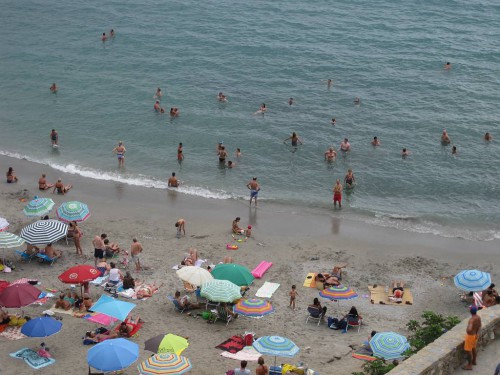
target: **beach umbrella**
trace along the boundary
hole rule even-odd
[[[253,299],[242,299],[236,303],[233,307],[233,312],[244,316],[255,317],[261,317],[269,314],[274,312],[274,309],[270,302],[267,301],[267,300],[251,298]]]
[[[35,198],[26,205],[23,210],[24,214],[29,217],[39,217],[46,214],[50,212],[54,205],[54,201],[49,198]]]
[[[68,223],[72,221],[81,222],[87,220],[90,216],[90,212],[87,205],[84,203],[76,201],[66,202],[61,204],[61,206],[57,209],[56,213],[58,218],[62,221]]]
[[[340,286],[334,286],[321,290],[319,293],[320,296],[331,300],[345,300],[355,298],[359,295],[353,290],[346,286],[338,285]]]
[[[21,333],[27,336],[32,337],[45,337],[50,336],[60,331],[62,327],[62,323],[59,321],[51,317],[47,317],[43,317],[33,318],[24,324],[21,329]]]
[[[254,278],[249,269],[241,265],[235,264],[229,263],[231,264],[220,264],[215,267],[212,271],[212,275],[215,279],[222,280],[227,280],[239,286],[248,286],[253,282]]]
[[[3,231],[5,232],[0,232],[0,248],[4,249],[9,248],[15,248],[20,246],[24,244],[25,243],[24,239],[23,239],[16,235],[9,232]],[[3,258],[5,261],[5,250],[3,250]]]
[[[182,374],[190,370],[192,367],[191,361],[188,358],[171,353],[161,353],[150,357],[138,365],[139,375],[156,375],[163,374],[161,375],[174,374]]]
[[[61,222],[56,220],[40,220],[28,225],[21,230],[20,236],[28,243],[34,245],[44,245],[55,242],[60,239],[65,237],[67,233],[68,229],[67,224]]]
[[[79,283],[79,284],[91,281],[95,279],[100,276],[101,272],[94,267],[90,265],[85,264],[81,264],[72,267],[62,273],[57,278],[64,283],[70,284],[74,284]]]
[[[10,284],[9,282],[4,280],[0,280],[0,295]]]
[[[135,343],[123,338],[118,338],[116,339],[109,339],[97,344],[90,349],[87,354],[87,361],[89,366],[104,372],[118,371],[128,367],[138,359],[139,353],[139,346]]]
[[[203,268],[194,266],[185,266],[176,271],[176,273],[180,279],[191,284],[195,286],[200,286],[206,282],[213,280],[214,278],[210,272]]]
[[[7,230],[9,226],[9,222],[5,219],[0,217],[0,232]]]
[[[294,342],[287,338],[279,336],[263,336],[258,339],[253,343],[253,347],[260,353],[266,355],[270,355],[275,357],[275,366],[276,364],[276,357],[294,357],[298,353],[300,349]]]
[[[241,298],[240,287],[233,283],[229,281],[225,280],[213,280],[202,284],[200,294],[201,296],[206,298],[211,301],[216,302],[232,302],[236,300]]]
[[[119,319],[106,315],[102,313],[99,313],[86,318],[85,317],[86,320],[100,325],[104,325],[107,326],[111,325]]]
[[[381,358],[388,360],[402,357],[404,352],[408,350],[410,346],[405,337],[401,335],[394,332],[381,332],[374,335],[369,342],[370,348],[371,346],[373,352],[373,356]]]
[[[173,353],[179,356],[189,345],[188,341],[186,338],[169,333],[170,334],[161,334],[150,339],[144,342],[144,349],[158,354],[163,353]]]
[[[0,306],[8,308],[20,308],[28,305],[34,302],[40,297],[41,291],[32,285],[30,284],[12,284],[5,288],[0,295]]]
[[[482,291],[488,288],[491,284],[491,278],[490,273],[483,272],[478,270],[464,270],[457,274],[454,278],[454,282],[457,287],[462,290],[469,292],[475,292]]]
[[[137,305],[129,302],[120,301],[106,295],[102,295],[96,303],[92,306],[90,310],[94,312],[99,312],[122,321],[126,319],[131,310]]]

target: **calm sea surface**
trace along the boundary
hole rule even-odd
[[[500,4],[496,1],[316,1],[147,1],[91,1],[69,2],[31,1],[3,3],[0,15],[0,151],[5,154],[49,164],[59,169],[92,177],[162,188],[173,170],[184,181],[183,192],[219,199],[247,199],[246,183],[256,175],[262,186],[260,199],[320,210],[332,207],[332,185],[352,167],[358,183],[353,193],[344,197],[344,210],[331,213],[400,229],[484,240],[500,238],[500,130]],[[353,152],[331,164],[324,163],[323,154],[331,144],[337,148],[344,137],[349,139]],[[157,86],[163,89],[162,107],[179,107],[181,116],[175,119],[153,112],[154,94]],[[231,170],[220,168],[215,150],[218,141],[223,141],[237,167]],[[120,170],[111,151],[121,139],[127,148],[126,170]],[[296,152],[282,142],[295,130],[304,143]],[[441,146],[439,136],[446,128],[459,155],[451,156],[451,146]],[[54,127],[60,132],[60,149],[51,150],[48,132]],[[176,159],[177,143],[184,143],[185,160],[180,166]],[[103,44],[99,36],[113,28],[117,36]],[[269,111],[264,115],[252,115],[264,101]],[[230,99],[224,105],[215,99],[220,90]],[[406,161],[399,156],[404,146],[413,153]],[[377,135],[383,145],[375,150],[369,143]],[[481,139],[488,130],[496,140],[488,144]],[[56,96],[48,90],[53,81],[60,87]],[[442,69],[446,60],[453,63],[452,71]],[[244,155],[238,160],[233,155],[238,146]],[[325,82],[329,77],[335,82],[329,90]],[[361,97],[361,106],[353,105],[354,97]],[[290,96],[297,102],[291,107],[286,103]],[[338,119],[335,127],[329,124],[332,117]]]

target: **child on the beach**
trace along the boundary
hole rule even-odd
[[[249,238],[251,236],[252,232],[252,226],[250,225],[249,224],[245,232],[246,239],[247,238]]]
[[[294,310],[295,310],[295,300],[297,295],[298,297],[298,293],[296,290],[296,285],[292,285],[291,290],[289,293],[290,299],[290,303],[289,307],[293,308],[291,309]]]

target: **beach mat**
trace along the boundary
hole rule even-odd
[[[232,336],[232,337],[228,339],[222,343],[215,347],[217,348],[234,354],[240,351],[245,347],[245,343],[243,338],[239,336]]]
[[[142,328],[143,324],[143,323],[134,324],[130,323],[127,324],[131,324],[133,327],[132,331],[129,333],[127,337],[131,337],[138,336],[138,331]],[[114,331],[119,332],[120,326],[121,325],[117,325],[114,330]]]
[[[279,288],[280,284],[276,283],[268,282],[266,281],[263,285],[256,293],[256,297],[263,298],[271,298],[274,292]]]
[[[55,363],[55,360],[51,358],[47,358],[39,356],[38,353],[28,348],[24,348],[14,353],[10,353],[10,357],[16,358],[23,359],[28,365],[34,369],[39,369],[52,364]]]
[[[228,358],[241,361],[243,360],[257,362],[258,358],[263,355],[258,352],[252,347],[246,346],[248,347],[245,347],[240,351],[236,353],[232,353],[225,351],[223,351],[220,355],[226,358]]]
[[[318,273],[308,273],[305,279],[303,286],[309,288],[316,288],[316,284],[315,277],[317,274]]]
[[[389,300],[389,295],[392,295],[392,288],[389,288],[387,293],[385,290],[386,286],[377,285],[376,287],[372,286],[368,286],[369,292],[370,290],[370,295],[371,303],[376,304],[399,305],[410,305],[414,304],[412,292],[408,287],[404,289],[403,299],[402,303],[397,303]]]
[[[21,327],[19,326],[9,326],[11,327],[7,327],[4,331],[0,333],[0,336],[2,336],[10,340],[18,340],[24,338],[28,337],[27,336],[21,333]]]
[[[358,359],[366,361],[373,361],[377,359],[378,358],[374,357],[372,352],[367,348],[363,346],[361,347],[353,353],[352,352],[352,357]]]

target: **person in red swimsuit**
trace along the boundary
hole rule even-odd
[[[337,178],[336,183],[333,188],[333,194],[334,192],[333,198],[334,206],[335,208],[338,201],[339,207],[340,209],[341,207],[341,203],[343,186],[340,183],[340,179],[338,179]]]

